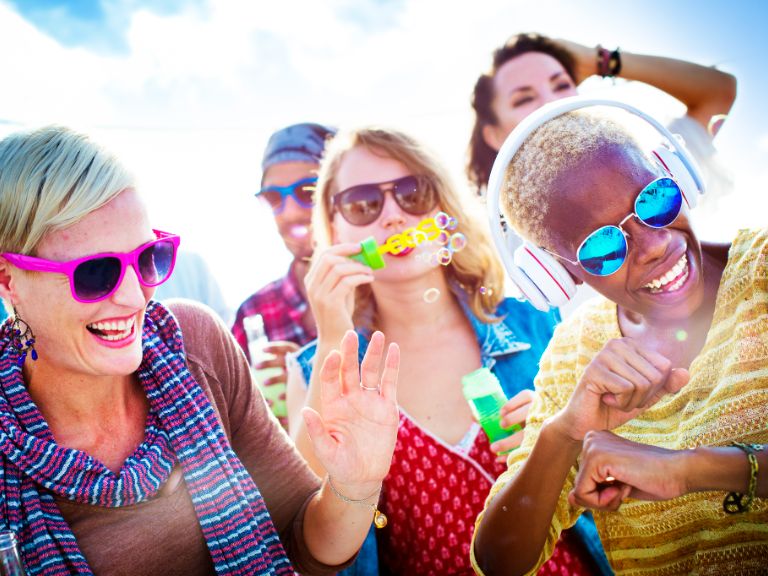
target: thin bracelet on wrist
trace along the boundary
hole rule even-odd
[[[596,50],[596,68],[597,74],[604,78],[608,75],[608,63],[610,56],[610,51],[600,45],[597,45]]]
[[[733,442],[731,446],[737,447],[747,454],[750,467],[750,474],[747,493],[733,492],[729,492],[726,496],[723,502],[723,508],[726,513],[731,514],[743,513],[749,511],[755,496],[759,468],[756,453],[763,450],[763,445],[757,444],[747,444],[739,442]]]
[[[377,503],[367,502],[379,493],[381,488],[377,488],[372,494],[365,498],[361,499],[352,499],[345,496],[339,492],[333,484],[330,475],[327,474],[328,485],[335,496],[346,503],[361,505],[370,508],[373,512],[373,523],[376,527],[378,529],[384,528],[387,524],[387,518],[385,514],[378,510]],[[376,500],[378,501],[378,496]]]
[[[599,45],[596,47],[597,69],[597,74],[604,78],[607,77],[615,77],[619,75],[622,67],[620,52],[618,46],[615,50],[611,51]]]

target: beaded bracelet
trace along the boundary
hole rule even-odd
[[[726,513],[731,514],[742,513],[749,510],[754,499],[757,485],[758,463],[755,453],[763,450],[763,446],[759,444],[747,444],[739,442],[733,442],[731,445],[739,448],[747,454],[748,459],[750,466],[750,475],[748,487],[746,494],[737,492],[729,492],[726,496],[723,502],[723,508]]]
[[[380,488],[367,497],[359,500],[349,498],[340,493],[332,483],[330,475],[327,475],[328,484],[335,496],[345,502],[370,507],[374,513],[373,522],[377,529],[384,528],[387,524],[387,519],[386,515],[379,511],[376,504],[367,502],[379,492]]]
[[[596,54],[597,58],[597,73],[602,77],[615,77],[619,75],[622,68],[620,52],[618,46],[615,50],[611,51],[598,45]]]

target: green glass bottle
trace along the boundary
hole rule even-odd
[[[283,368],[275,367],[256,369],[255,365],[259,362],[271,359],[275,356],[264,351],[264,347],[269,343],[264,324],[262,314],[255,314],[243,318],[243,324],[246,334],[253,376],[260,388],[264,397],[281,424],[287,427],[287,408],[285,400],[286,382],[279,382],[268,385],[266,383],[267,379],[284,373]]]
[[[25,576],[25,571],[23,563],[21,559],[17,539],[15,533],[6,529],[0,532],[0,576]]]
[[[508,428],[503,428],[500,423],[500,408],[508,401],[496,376],[487,368],[481,368],[466,375],[462,379],[462,385],[463,393],[469,404],[473,414],[487,435],[491,443],[504,438],[523,428],[519,425],[514,425]]]

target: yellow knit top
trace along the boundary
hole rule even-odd
[[[612,431],[632,441],[673,449],[689,449],[700,445],[721,446],[737,441],[768,444],[768,231],[740,231],[732,245],[718,291],[713,321],[703,349],[690,365],[690,382],[675,396],[667,396],[637,418]],[[724,574],[768,574],[768,499],[756,498],[749,513],[729,515],[722,510],[723,492],[699,492],[662,502],[627,500],[617,512],[595,512],[595,521],[610,562],[618,575]],[[543,422],[564,407],[589,362],[609,340],[620,337],[616,304],[603,298],[583,304],[575,314],[558,327],[542,359],[536,382],[537,398],[529,412],[523,445],[509,456],[508,470],[494,483],[486,503],[515,475],[534,446]],[[538,565],[549,559],[561,531],[572,526],[584,509],[571,507],[566,500],[578,470],[574,466],[566,479]],[[476,561],[472,544],[473,567],[480,574]]]

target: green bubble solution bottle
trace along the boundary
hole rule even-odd
[[[515,432],[523,428],[519,425],[514,425],[508,428],[503,428],[500,423],[500,409],[508,401],[496,376],[487,368],[481,368],[466,375],[462,378],[462,385],[463,393],[469,404],[473,415],[485,432],[491,443],[509,436]]]

